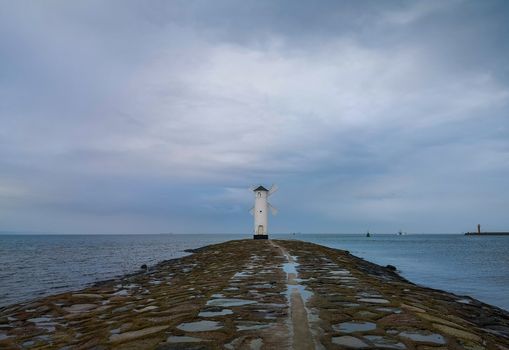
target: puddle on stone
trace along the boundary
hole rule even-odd
[[[257,310],[251,315],[258,315],[263,318],[267,320],[272,320],[277,319],[277,314],[275,311],[263,310]]]
[[[456,301],[456,302],[464,304],[471,304],[472,300],[471,299],[463,298],[461,299],[454,300]]]
[[[237,331],[256,330],[264,329],[269,327],[272,325],[270,324],[247,321],[241,321],[236,323],[236,325]]]
[[[197,337],[183,336],[171,336],[167,338],[166,342],[169,343],[190,343],[206,341],[204,339],[196,338]]]
[[[179,329],[183,331],[191,332],[195,332],[210,331],[217,330],[223,328],[223,326],[220,322],[212,321],[197,321],[195,322],[183,323],[176,327]]]
[[[380,294],[375,292],[361,292],[357,294],[358,297],[369,298],[382,298],[384,297]]]
[[[50,322],[52,319],[48,317],[39,317],[37,318],[33,318],[27,320],[30,322],[37,323]]]
[[[76,313],[87,312],[97,307],[97,305],[95,304],[75,304],[68,307],[63,308],[64,311],[72,313]]]
[[[356,277],[348,276],[339,276],[339,278],[343,281],[357,281],[358,279]]]
[[[310,309],[307,316],[308,316],[308,321],[311,323],[316,323],[320,321],[319,312],[319,310],[315,308],[311,308],[313,309]]]
[[[248,293],[255,297],[257,297],[261,298],[265,295],[262,293],[261,293],[257,290],[249,290]]]
[[[273,285],[269,283],[264,283],[266,284],[258,284],[250,286],[251,288],[262,289],[270,289],[275,287]]]
[[[144,312],[151,311],[158,309],[158,307],[153,305],[152,306],[148,306],[141,309],[135,309],[134,312],[140,313]]]
[[[251,350],[260,350],[262,348],[263,344],[263,340],[260,338],[255,338],[257,339],[253,339],[250,343],[249,346]]]
[[[219,293],[215,294],[213,294],[212,293],[211,298],[223,298],[224,296],[223,294]]]
[[[294,262],[283,263],[283,270],[288,274],[292,273],[296,275],[297,275],[297,272],[296,267],[300,264],[298,264]]]
[[[250,273],[246,272],[238,272],[234,274],[232,278],[238,278],[247,277],[251,275]]]
[[[404,331],[399,334],[401,337],[410,339],[417,342],[427,342],[436,344],[441,345],[445,344],[446,342],[442,335],[434,333],[428,332],[422,332],[414,331],[416,332],[408,331]]]
[[[217,299],[209,300],[205,305],[212,306],[228,307],[239,306],[248,305],[257,303],[256,301],[250,300],[241,299],[233,298],[220,298],[222,299]]]
[[[128,296],[129,294],[129,292],[127,290],[123,289],[118,291],[114,293],[113,294],[113,295],[118,296]]]
[[[397,308],[383,307],[379,308],[376,309],[376,310],[381,312],[394,313],[398,314],[401,313],[401,309]]]
[[[199,317],[212,317],[228,315],[233,314],[233,311],[229,309],[222,309],[224,310],[216,311],[203,311],[198,314]]]
[[[0,341],[3,340],[10,338],[9,336],[3,333],[0,333]]]
[[[368,348],[369,346],[368,344],[357,338],[350,336],[342,336],[340,337],[332,337],[331,341],[334,344],[342,346],[349,348],[360,349],[364,348]]]
[[[346,302],[344,303],[340,303],[340,305],[346,307],[351,308],[358,307],[361,305],[357,303],[352,303]]]
[[[336,331],[344,333],[362,332],[369,331],[376,329],[376,324],[371,322],[345,322],[337,325],[333,325],[332,328]]]
[[[310,291],[305,288],[305,286],[301,285],[291,285],[287,284],[287,291],[283,292],[286,296],[287,300],[289,300],[290,302],[291,295],[294,290],[297,290],[300,294],[304,302],[306,302],[313,296],[313,292]]]
[[[56,330],[55,326],[59,323],[53,322],[48,322],[46,323],[37,323],[34,325],[38,328],[43,329],[49,332],[53,332]]]
[[[388,304],[389,302],[388,300],[379,298],[361,298],[357,300],[360,302],[368,303],[379,304]]]
[[[386,338],[382,336],[364,336],[364,340],[365,339],[369,341],[378,348],[391,349],[395,349],[402,350],[406,349],[406,346],[402,343],[390,338]]]

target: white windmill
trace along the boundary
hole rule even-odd
[[[271,205],[268,201],[268,197],[274,193],[279,189],[273,184],[269,191],[261,185],[259,186],[254,186],[251,188],[255,194],[255,202],[254,206],[251,210],[251,213],[254,217],[254,239],[268,239],[268,212],[269,207],[273,215],[277,215],[277,209]]]

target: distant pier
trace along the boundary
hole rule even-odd
[[[504,236],[508,235],[509,237],[509,232],[481,232],[481,226],[479,223],[477,226],[477,232],[466,232],[465,235],[470,236]]]
[[[465,235],[470,236],[509,236],[509,232],[480,232],[482,233],[476,232],[466,232]]]

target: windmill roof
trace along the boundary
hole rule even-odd
[[[269,190],[264,187],[260,185],[260,186],[253,190],[254,191],[267,191]]]

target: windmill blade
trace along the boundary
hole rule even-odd
[[[249,188],[250,191],[254,191],[254,189],[258,187],[258,185],[251,185]]]
[[[254,207],[252,207],[249,211],[250,214],[253,215],[254,215]]]
[[[277,185],[273,184],[272,185],[268,193],[268,196],[272,195],[274,193],[279,189]]]
[[[273,206],[269,203],[269,207],[271,211],[272,215],[275,215],[273,216],[277,215],[278,211],[278,209]]]

